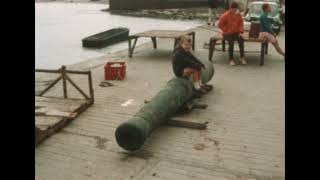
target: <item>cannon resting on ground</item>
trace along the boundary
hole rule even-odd
[[[166,123],[170,117],[176,113],[184,106],[193,99],[193,83],[187,79],[179,78],[172,78],[160,92],[155,96],[141,109],[129,120],[121,124],[116,130],[115,134],[116,140],[119,146],[129,151],[139,150],[148,136],[150,135],[152,131],[161,125]],[[208,61],[204,62],[206,68],[202,74],[202,82],[205,84],[211,80],[214,74],[214,69],[212,63]]]

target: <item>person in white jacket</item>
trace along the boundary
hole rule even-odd
[[[215,21],[217,17],[216,11],[218,7],[222,7],[224,4],[226,11],[229,7],[228,0],[208,0],[209,9],[208,14],[208,20],[207,24],[210,26],[214,26],[215,25]]]

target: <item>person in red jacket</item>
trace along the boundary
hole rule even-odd
[[[228,51],[229,53],[230,65],[234,66],[236,64],[233,57],[234,45],[234,41],[237,41],[239,45],[240,53],[240,60],[243,65],[247,64],[246,63],[246,60],[244,58],[244,41],[242,37],[243,35],[244,27],[243,23],[243,19],[240,13],[238,3],[234,2],[231,5],[230,9],[223,14],[220,18],[218,26],[222,31],[223,36],[224,38],[228,43],[229,47]]]

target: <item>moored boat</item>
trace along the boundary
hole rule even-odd
[[[82,40],[82,46],[85,47],[93,47],[100,48],[117,43],[128,39],[129,34],[129,30],[128,28],[124,28],[120,27],[118,28],[114,28],[100,33],[89,36],[83,39]]]

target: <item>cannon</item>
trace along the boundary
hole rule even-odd
[[[116,140],[119,146],[129,151],[139,150],[148,136],[150,135],[152,131],[161,125],[165,123],[172,116],[179,111],[179,109],[183,106],[188,102],[192,100],[193,90],[193,83],[187,79],[175,77],[171,79],[161,91],[157,94],[142,108],[129,120],[119,125],[116,130],[115,133]],[[203,61],[206,67],[202,74],[202,82],[205,84],[211,80],[214,74],[214,69],[212,63],[208,61]]]

